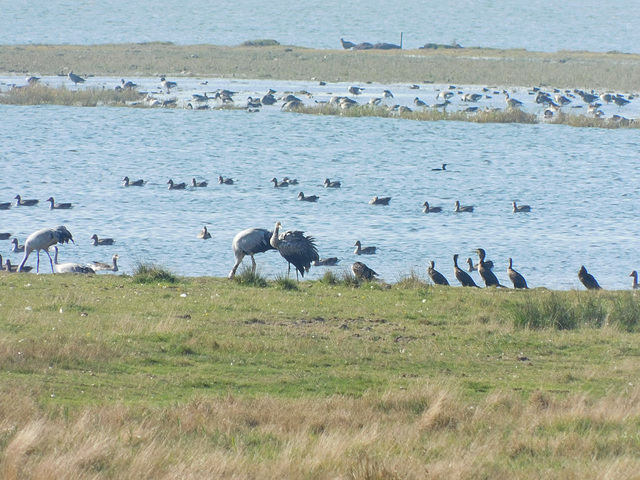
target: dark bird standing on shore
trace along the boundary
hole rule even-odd
[[[578,277],[583,285],[589,290],[601,290],[602,288],[593,276],[593,275],[589,274],[584,266],[581,267],[578,273]]]

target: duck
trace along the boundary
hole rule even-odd
[[[357,255],[371,255],[376,253],[377,247],[373,246],[364,247],[364,249],[361,245],[361,241],[357,240],[354,245],[356,248],[354,252]]]
[[[633,270],[629,276],[633,278],[632,289],[636,289],[640,288],[640,284],[638,284],[638,274],[636,270]]]
[[[206,226],[204,226],[202,230],[198,233],[196,238],[201,239],[206,239],[204,240],[211,238],[211,235],[208,230]]]
[[[323,183],[323,184],[325,188],[340,188],[341,186],[341,182],[339,181],[330,181],[330,179],[326,177]]]
[[[338,264],[340,260],[338,257],[329,257],[329,258],[314,260],[313,265],[316,266],[334,266]]]
[[[17,200],[16,206],[34,206],[38,204],[40,200],[34,199],[29,199],[23,200],[20,195],[17,195],[13,198]]]
[[[360,280],[365,280],[374,281],[378,275],[376,272],[361,262],[356,262],[352,265],[351,269],[355,277]]]
[[[522,205],[518,206],[514,200],[512,203],[512,209],[513,213],[517,213],[530,212],[531,210],[531,206],[529,205]]]
[[[13,238],[11,242],[13,245],[11,249],[12,252],[17,253],[23,253],[25,250],[25,246],[23,245],[19,245],[18,239],[17,238]]]
[[[53,197],[49,197],[46,201],[50,203],[50,210],[57,209],[70,209],[74,206],[70,203],[55,203],[54,199]]]
[[[457,200],[456,199],[454,208],[454,212],[458,213],[461,212],[468,212],[472,213],[474,210],[474,206],[461,206],[459,201]]]
[[[374,196],[369,202],[369,204],[374,205],[389,205],[390,199],[391,201],[391,197],[382,197]]]
[[[95,270],[90,267],[76,263],[68,263],[58,264],[58,247],[54,245],[54,261],[53,263],[54,273],[72,273],[91,274],[95,274]]]
[[[435,268],[435,262],[430,260],[428,270],[428,274],[432,281],[436,285],[448,286],[450,285],[447,279],[439,272]]]
[[[438,206],[433,207],[429,205],[428,201],[425,201],[422,206],[424,207],[423,210],[424,213],[437,213],[442,212],[442,207]]]
[[[123,185],[124,187],[135,186],[142,186],[147,182],[142,179],[138,179],[133,181],[130,180],[128,176],[125,176],[122,181],[123,181]]]
[[[219,176],[218,179],[218,184],[232,185],[234,184],[234,180],[230,178],[224,178],[221,176]]]
[[[175,184],[172,179],[168,179],[170,180],[166,183],[169,185],[168,189],[171,190],[178,189],[183,190],[186,188],[186,184],[183,182]]]
[[[471,277],[470,275],[459,268],[457,262],[459,254],[454,254],[453,256],[454,270],[454,274],[456,278],[460,283],[464,287],[471,287],[480,288]]]
[[[288,187],[289,185],[289,183],[285,181],[280,182],[279,183],[275,177],[270,181],[274,183],[274,188],[279,188]]]
[[[112,238],[107,238],[99,239],[97,235],[98,234],[93,234],[90,238],[92,241],[92,245],[95,246],[104,246],[113,245],[116,241]]]
[[[588,273],[586,269],[583,264],[580,269],[578,273],[578,277],[582,284],[589,290],[601,290],[602,288],[596,280],[594,276]]]
[[[86,266],[92,269],[96,272],[101,271],[108,271],[117,272],[118,268],[117,261],[119,258],[118,254],[114,254],[112,257],[112,264],[107,263],[103,262],[94,261]]]
[[[514,289],[527,289],[529,288],[525,279],[519,272],[515,271],[512,267],[512,258],[509,258],[509,264],[507,272],[509,279],[513,282]]]
[[[191,187],[207,187],[208,183],[208,182],[205,181],[197,182],[195,178],[192,178]]]
[[[297,198],[299,201],[316,202],[319,198],[319,196],[315,195],[305,196],[303,192],[302,191],[298,194]]]

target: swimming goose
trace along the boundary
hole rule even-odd
[[[458,213],[459,212],[473,212],[474,210],[474,206],[461,206],[459,201],[457,200],[456,199],[454,210],[454,212]]]
[[[376,205],[389,205],[389,203],[391,199],[391,197],[382,197],[374,196],[369,202],[369,204]]]
[[[12,234],[7,232],[3,232],[1,233],[0,234],[0,240],[6,240],[10,238]]]
[[[110,271],[117,272],[118,270],[117,261],[119,258],[118,254],[114,254],[112,257],[112,264],[107,263],[103,262],[94,261],[90,264],[86,265],[92,269],[96,272],[101,271]]]
[[[16,206],[34,206],[38,204],[39,200],[35,199],[31,199],[23,200],[20,195],[17,195],[13,198],[17,200]]]
[[[328,257],[330,258],[321,259],[314,261],[313,264],[315,266],[334,266],[338,264],[340,260],[336,257]]]
[[[633,282],[632,287],[633,289],[637,289],[640,288],[640,286],[638,283],[638,274],[636,270],[635,270],[631,272],[630,277],[633,277]]]
[[[18,240],[17,238],[13,238],[11,242],[13,245],[11,249],[12,252],[17,253],[22,253],[26,250],[25,249],[24,245],[19,245]]]
[[[373,246],[364,247],[364,249],[361,245],[361,241],[357,240],[354,245],[356,248],[354,252],[357,256],[362,254],[367,255],[371,255],[376,253],[377,247]]]
[[[317,201],[319,198],[320,197],[315,195],[305,196],[303,192],[299,192],[297,199],[301,201],[313,202],[317,202]]]
[[[373,270],[361,262],[356,262],[352,265],[351,269],[354,275],[358,279],[363,280],[367,280],[371,281],[376,280],[377,273]]]
[[[444,163],[438,168],[432,168],[431,171],[446,171],[446,166],[449,164]]]
[[[170,180],[166,183],[170,186],[168,188],[169,190],[178,189],[182,190],[186,188],[186,184],[183,182],[175,184],[172,179],[168,179]]]
[[[202,230],[198,233],[196,238],[201,239],[206,239],[204,240],[211,238],[211,235],[208,231],[207,227],[205,225]]]
[[[207,187],[208,183],[208,182],[205,181],[197,182],[195,178],[192,178],[191,187]]]
[[[470,275],[459,268],[457,262],[458,258],[458,254],[453,255],[454,269],[454,274],[456,278],[460,283],[464,287],[474,287],[479,288]]]
[[[290,179],[290,178],[285,176],[282,181],[285,182],[286,182],[290,185],[298,185],[299,183],[297,179]]]
[[[70,209],[74,206],[70,203],[55,203],[54,199],[53,197],[49,197],[46,201],[50,203],[50,210],[57,209]]]
[[[519,272],[515,271],[512,267],[512,258],[509,258],[509,265],[507,271],[509,279],[511,280],[515,289],[527,289],[529,288],[525,279]]]
[[[99,239],[97,235],[98,234],[93,234],[90,238],[92,241],[92,245],[95,246],[102,246],[113,245],[116,241],[112,238],[107,238]]]
[[[221,176],[219,176],[218,179],[218,184],[232,185],[234,184],[234,180],[230,178],[224,178]]]
[[[583,285],[589,290],[598,290],[602,289],[602,288],[591,274],[589,274],[584,266],[581,267],[578,273],[578,277]]]
[[[512,203],[512,209],[514,213],[529,212],[531,211],[531,207],[528,205],[522,205],[518,206],[514,200]]]
[[[278,188],[287,187],[289,186],[289,183],[285,181],[280,182],[279,183],[275,177],[270,181],[274,183],[274,188]]]
[[[15,266],[11,264],[10,259],[6,259],[5,268],[3,269],[11,273],[15,273],[19,268],[19,266]],[[22,266],[21,272],[29,272],[31,271],[33,267],[24,265],[26,266]]]
[[[130,181],[129,177],[125,176],[122,181],[123,181],[123,185],[124,187],[135,186],[142,186],[146,183],[143,179],[139,179],[134,181]]]
[[[434,261],[429,261],[428,274],[432,281],[436,285],[448,286],[450,285],[447,279],[439,272],[434,269],[435,265]]]
[[[327,178],[326,177],[323,184],[325,188],[340,188],[341,186],[341,182],[339,181],[331,181]]]
[[[12,202],[1,202],[0,205],[0,210],[6,210],[10,208],[12,204],[10,203]]]
[[[54,264],[53,262],[54,273],[70,273],[93,274],[96,272],[93,268],[76,263],[68,263],[58,264],[58,250],[57,246],[54,246]]]
[[[438,213],[442,211],[442,207],[438,206],[434,207],[430,206],[428,202],[426,200],[423,204],[423,212],[426,213]]]
[[[501,285],[496,276],[492,271],[487,265],[485,261],[486,252],[481,248],[477,248],[476,252],[479,258],[478,267],[478,272],[484,282],[486,287],[493,287],[491,286],[506,288],[505,286]]]

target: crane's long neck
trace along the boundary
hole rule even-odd
[[[279,229],[280,225],[278,221],[276,224],[270,240],[270,243],[273,248],[278,249],[279,241]]]

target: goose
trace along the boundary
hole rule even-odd
[[[446,166],[449,164],[444,163],[438,168],[432,168],[431,171],[446,171]]]
[[[6,259],[5,268],[2,270],[6,270],[7,272],[14,273],[18,271],[23,272],[29,272],[31,271],[33,267],[29,266],[25,266],[23,265],[21,269],[19,266],[15,266],[11,264],[10,259]]]
[[[628,100],[619,95],[615,95],[617,96],[612,97],[613,102],[619,107],[622,107],[632,102],[629,101],[631,100]]]
[[[166,183],[169,185],[168,189],[171,190],[183,190],[186,188],[186,184],[183,182],[175,184],[172,179],[168,179],[170,180]]]
[[[191,185],[191,187],[207,187],[208,183],[208,182],[205,181],[197,182],[195,178],[192,178]]]
[[[454,254],[453,258],[454,268],[454,274],[456,278],[460,283],[464,287],[471,287],[480,288],[474,281],[469,274],[465,272],[459,268],[457,262],[458,258],[458,254]]]
[[[391,197],[382,197],[374,196],[369,202],[369,204],[374,205],[389,205],[390,199],[391,201]]]
[[[636,270],[635,270],[631,272],[630,277],[633,277],[633,280],[632,289],[636,289],[640,288],[640,286],[638,283],[638,274]]]
[[[514,98],[510,98],[510,97],[509,93],[505,93],[506,96],[505,101],[507,105],[508,108],[517,108],[523,105],[523,102],[520,101]]]
[[[12,203],[10,202],[1,202],[0,205],[0,210],[5,210],[9,209],[12,205]]]
[[[459,201],[457,200],[456,199],[454,210],[454,212],[458,213],[459,212],[473,212],[474,210],[474,206],[461,206]]]
[[[593,275],[589,274],[584,266],[581,267],[578,273],[578,277],[583,285],[589,290],[601,290],[602,288],[593,276]]]
[[[341,186],[341,182],[339,181],[330,181],[330,179],[326,177],[323,183],[323,184],[325,188],[340,188]]]
[[[94,261],[90,264],[86,265],[92,269],[96,272],[101,271],[110,271],[117,272],[118,268],[117,261],[119,258],[118,254],[114,254],[112,257],[112,264],[107,263],[103,262]]]
[[[92,241],[92,245],[95,246],[104,246],[113,245],[116,241],[112,238],[107,238],[99,239],[97,235],[98,234],[93,234],[90,238]]]
[[[163,76],[160,78],[162,86],[163,87],[169,92],[171,88],[175,88],[177,85],[177,83],[172,81],[169,81]]]
[[[303,192],[302,191],[298,194],[297,198],[299,201],[316,202],[319,198],[319,197],[315,195],[305,196]]]
[[[390,90],[384,90],[383,93],[383,97],[386,98],[395,98]]]
[[[484,282],[486,287],[493,287],[491,286],[507,288],[500,284],[500,283],[496,276],[488,266],[485,261],[486,252],[481,248],[477,248],[476,252],[479,258],[478,267],[478,272]]]
[[[204,226],[202,230],[198,233],[196,238],[201,239],[206,239],[204,240],[211,238],[211,235],[208,230],[206,226]]]
[[[26,78],[26,81],[29,86],[33,86],[33,85],[37,84],[40,79],[40,77],[32,76]]]
[[[234,184],[234,180],[230,178],[224,178],[221,176],[219,176],[218,179],[218,184],[232,185]]]
[[[509,279],[513,282],[514,289],[527,289],[529,288],[525,279],[519,272],[515,271],[512,267],[512,258],[509,258],[509,264],[507,272]]]
[[[374,281],[378,275],[376,272],[361,262],[356,262],[352,265],[351,269],[355,277],[360,280],[365,280]]]
[[[9,239],[12,235],[12,234],[7,232],[4,232],[0,233],[0,240],[5,240]]]
[[[275,91],[270,89],[268,93],[261,97],[260,102],[264,105],[272,105],[276,103],[277,101],[273,94]]]
[[[426,108],[428,105],[423,101],[418,98],[420,97],[415,97],[414,99],[414,103],[417,107]]]
[[[135,186],[143,186],[146,182],[142,179],[131,181],[128,176],[125,176],[122,181],[123,181],[123,185],[124,187]]]
[[[54,273],[68,273],[95,274],[95,270],[93,268],[76,263],[68,263],[58,264],[58,250],[57,246],[54,246],[54,259],[53,263]]]
[[[340,40],[341,40],[342,47],[347,50],[351,49],[352,48],[357,44],[354,43],[349,41],[345,41],[342,37]]]
[[[133,89],[138,87],[138,85],[130,81],[126,81],[126,83],[124,79],[121,79],[121,83],[120,88],[123,89]]]
[[[439,272],[435,269],[435,265],[434,261],[429,261],[428,274],[432,281],[436,285],[448,286],[450,285],[447,279]]]
[[[373,246],[364,247],[364,249],[361,245],[361,241],[357,240],[354,245],[356,248],[354,252],[357,255],[371,255],[376,253],[377,247]]]
[[[280,182],[279,183],[275,177],[270,180],[274,183],[274,188],[279,188],[288,187],[289,185],[289,183],[285,181]]]
[[[46,201],[50,203],[50,210],[59,209],[70,209],[74,206],[70,203],[55,203],[54,199],[53,197],[49,197]]]
[[[512,203],[512,209],[514,213],[530,212],[531,210],[531,206],[527,205],[522,205],[518,206],[514,200]]]
[[[442,207],[439,206],[433,207],[429,205],[428,201],[423,202],[423,212],[426,213],[437,213],[442,212]]]
[[[453,97],[454,93],[444,90],[446,91],[441,91],[437,93],[436,98],[436,100],[440,99],[447,100],[452,97]]]
[[[290,178],[285,176],[283,179],[284,182],[286,182],[291,185],[298,185],[299,183],[297,179],[290,179]]]
[[[20,195],[17,195],[13,198],[17,200],[16,206],[34,206],[38,204],[39,200],[35,199],[31,199],[23,200]]]
[[[315,266],[334,266],[338,264],[340,260],[336,257],[328,257],[330,258],[321,259],[317,260],[312,263]]]
[[[350,86],[348,89],[349,93],[350,93],[356,96],[360,94],[361,94],[362,90],[364,90],[364,87]]]
[[[11,242],[13,245],[11,249],[12,252],[17,253],[23,253],[25,250],[25,246],[23,245],[19,245],[18,240],[17,238],[13,238]]]

